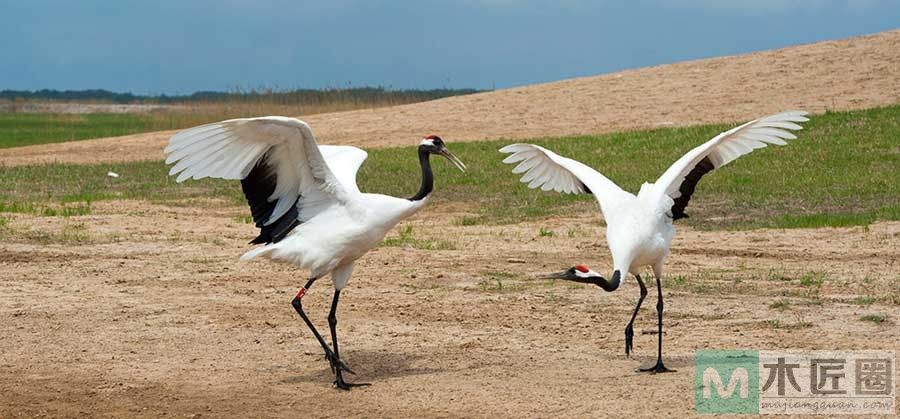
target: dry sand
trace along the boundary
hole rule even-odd
[[[614,294],[596,288],[534,279],[537,274],[560,270],[580,261],[605,273],[611,265],[596,218],[589,216],[506,226],[459,226],[452,222],[465,214],[441,213],[431,207],[410,222],[418,239],[450,240],[453,250],[432,251],[392,247],[380,247],[361,259],[340,304],[338,326],[345,362],[358,373],[349,379],[373,384],[344,393],[331,388],[332,376],[321,350],[289,304],[307,274],[287,266],[265,262],[241,263],[237,261],[254,229],[233,219],[244,209],[227,207],[216,211],[157,206],[136,202],[97,203],[95,215],[71,218],[16,216],[12,228],[58,231],[65,225],[83,224],[92,243],[81,245],[0,244],[0,417],[334,417],[684,417],[693,413],[693,351],[700,349],[883,349],[900,347],[900,304],[881,301],[869,306],[849,304],[856,296],[896,294],[900,264],[900,223],[879,223],[869,228],[733,232],[700,232],[682,228],[666,271],[669,279],[686,275],[683,285],[667,283],[665,353],[677,373],[653,376],[633,373],[632,368],[652,362],[655,354],[655,296],[651,293],[637,321],[634,359],[624,357],[623,330],[639,291],[632,277]],[[318,281],[303,302],[322,331],[331,298],[330,281]],[[813,271],[827,275],[822,288],[800,285],[798,278]],[[890,320],[879,325],[859,320],[863,314],[886,314]],[[791,301],[786,310],[769,307],[776,300]],[[542,226],[557,233],[555,237],[541,237]]]

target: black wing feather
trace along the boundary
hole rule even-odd
[[[263,155],[245,178],[241,180],[241,186],[251,210],[251,214],[256,225],[260,230],[260,234],[249,244],[265,244],[279,242],[294,228],[301,223],[298,219],[298,210],[295,202],[291,209],[270,225],[265,225],[275,208],[277,201],[268,201],[275,189],[277,180],[273,170],[267,163],[267,155]]]
[[[673,221],[683,218],[689,218],[689,216],[684,212],[694,191],[697,184],[704,174],[715,169],[713,164],[708,157],[705,157],[686,175],[679,188],[680,196],[674,200],[671,210]]]

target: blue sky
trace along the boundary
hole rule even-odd
[[[428,88],[447,87],[502,88],[699,58],[733,54],[883,31],[900,27],[900,0],[642,0],[630,1],[534,0],[380,1],[346,0],[315,1],[297,0],[77,0],[0,0],[4,24],[0,26],[0,89],[80,89],[93,88],[156,94],[259,87],[292,88],[372,85],[399,88]]]

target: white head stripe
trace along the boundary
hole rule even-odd
[[[420,143],[420,145],[426,145],[433,146],[434,144],[433,140],[431,139],[424,138]]]

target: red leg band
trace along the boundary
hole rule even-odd
[[[301,299],[305,295],[306,291],[306,289],[301,287],[296,296],[296,298]]]

